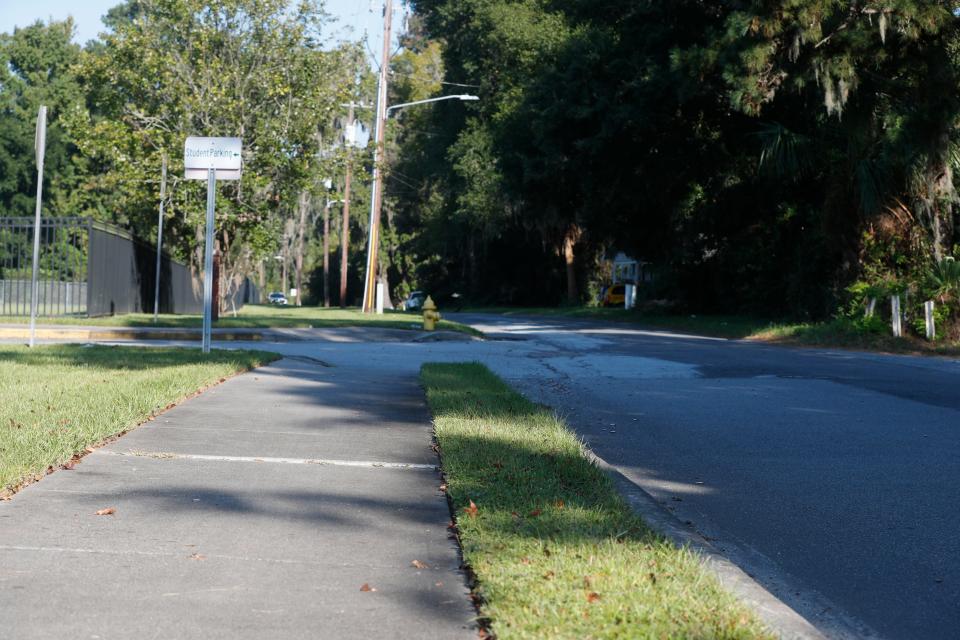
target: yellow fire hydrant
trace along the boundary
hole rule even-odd
[[[435,304],[429,295],[424,302],[422,307],[423,313],[423,329],[426,331],[433,331],[435,328],[436,322],[440,320],[441,316]]]

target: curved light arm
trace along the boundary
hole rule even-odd
[[[479,100],[479,96],[464,94],[462,95],[450,95],[410,102],[392,105],[387,108],[387,117],[394,110],[410,106],[436,102],[446,100],[457,99],[463,101],[474,101]]]

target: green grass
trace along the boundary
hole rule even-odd
[[[267,305],[245,305],[235,317],[230,313],[222,314],[220,320],[213,325],[217,328],[248,329],[267,328],[313,328],[372,327],[402,329],[422,329],[422,318],[420,314],[386,310],[382,315],[362,313],[356,308],[345,309],[314,307],[282,307]],[[155,325],[152,314],[127,314],[122,315],[92,318],[74,316],[66,317],[47,317],[39,319],[39,323],[115,327],[202,328],[202,315],[161,315]],[[477,331],[460,323],[442,320],[438,324],[437,329],[456,331],[479,336]],[[0,323],[29,323],[29,317],[15,316],[0,316]]]
[[[449,496],[454,507],[465,562],[473,572],[482,618],[499,639],[522,638],[769,638],[759,623],[703,569],[694,552],[678,548],[652,532],[615,491],[610,479],[586,458],[579,439],[547,409],[531,404],[479,364],[425,364],[420,373],[433,414]]]
[[[277,355],[258,351],[215,351],[205,356],[198,349],[148,348],[96,346],[44,346],[32,348],[0,344],[0,496],[7,495],[52,467],[64,464],[87,447],[136,426],[170,405],[223,378],[273,360]]]

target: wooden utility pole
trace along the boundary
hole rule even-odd
[[[306,225],[307,211],[309,207],[309,194],[305,189],[301,191],[299,201],[299,221],[297,233],[295,261],[296,305],[301,307],[302,285],[302,274],[304,257],[305,245]]]
[[[390,65],[391,26],[392,20],[392,0],[385,0],[383,46],[379,77],[377,106],[375,122],[375,152],[373,168],[374,173],[370,220],[365,285],[362,311],[366,313],[374,312],[378,264],[378,256],[383,186],[383,173],[380,167],[383,161],[387,105],[388,74]]]
[[[341,239],[340,282],[339,295],[340,307],[344,308],[347,304],[347,290],[348,256],[350,235],[349,220],[352,168],[353,147],[356,143],[356,139],[352,142],[347,138],[347,155],[343,201]],[[349,105],[348,120],[347,126],[351,128],[355,127],[354,118],[354,111],[355,105],[352,100]],[[356,136],[355,128],[352,135]]]
[[[324,208],[323,221],[323,279],[324,307],[329,308],[330,304],[329,279],[329,255],[330,207],[332,202],[328,200]]]

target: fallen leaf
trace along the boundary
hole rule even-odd
[[[62,465],[63,470],[73,470],[75,466],[75,462],[74,461],[70,461]]]
[[[565,506],[565,502],[562,500],[557,500],[554,504],[555,507],[559,509],[563,509]]]
[[[448,487],[449,486],[445,483],[444,483],[440,485],[439,490],[443,492],[446,492]]]
[[[540,516],[542,512],[541,509],[536,509],[528,513],[529,517],[535,517]]]
[[[418,569],[423,569],[430,568],[428,567],[430,566],[423,562],[416,559],[411,562],[412,566]]]
[[[440,587],[442,587],[444,583],[441,581],[439,581],[435,583],[435,586]]]
[[[543,579],[548,580],[553,579],[551,578],[555,577],[555,572],[551,570],[543,574]]]
[[[361,593],[362,592],[375,592],[377,588],[371,587],[368,583],[364,583],[360,588]]]
[[[111,515],[115,514],[115,508],[111,507],[105,508],[99,510],[95,512],[95,515],[101,516],[106,515]]]
[[[476,504],[471,500],[470,501],[469,507],[464,507],[463,510],[469,516],[472,518],[477,516],[478,512],[478,508]]]
[[[600,599],[601,595],[595,592],[590,592],[587,594],[587,598],[588,602],[592,603],[596,602]]]
[[[195,553],[188,557],[190,557],[190,559],[198,560],[202,560],[201,561],[206,559],[206,556],[198,553]]]

